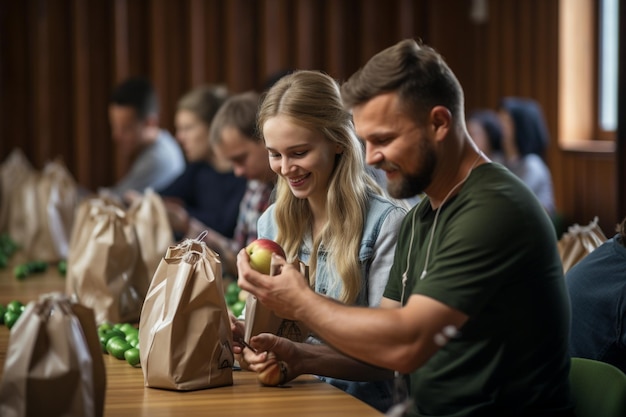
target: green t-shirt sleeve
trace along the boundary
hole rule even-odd
[[[536,219],[542,217],[525,215],[533,205],[524,203],[512,204],[510,199],[493,197],[489,199],[468,198],[451,206],[447,213],[442,213],[441,222],[437,226],[426,277],[413,287],[413,292],[428,296],[471,316],[482,309],[489,300],[504,287],[524,278],[525,262],[532,262],[525,248],[529,245],[552,244],[554,239],[540,237],[545,231],[544,225],[538,224]],[[539,240],[535,240],[535,231]],[[546,252],[552,252],[549,247]]]

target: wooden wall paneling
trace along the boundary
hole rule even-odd
[[[466,115],[477,109],[490,107],[488,86],[490,85],[486,68],[493,50],[490,46],[489,28],[492,26],[488,23],[491,17],[488,9],[485,21],[471,21],[472,30],[466,36],[469,47],[474,55],[470,61],[471,81],[468,83],[473,86],[473,91],[469,95],[466,90],[465,103]]]
[[[341,2],[330,0],[325,1],[326,6],[325,10],[326,14],[327,30],[327,36],[324,48],[324,67],[326,71],[332,74],[340,74],[344,57],[344,49],[343,44],[339,42],[344,29],[342,16],[343,10],[341,6]]]
[[[360,8],[354,6],[353,1],[340,1],[326,0],[326,12],[328,25],[327,30],[328,35],[326,40],[325,49],[324,68],[330,75],[336,78],[347,78],[368,60],[371,57],[362,57],[359,52],[361,48],[361,29],[358,25],[359,22],[356,15]]]
[[[547,2],[543,1],[535,1],[537,10],[533,17],[536,28],[534,47],[536,54],[533,84],[535,94],[542,105],[550,135],[550,142],[546,156],[546,160],[552,176],[556,208],[558,212],[563,212],[563,199],[560,191],[562,183],[568,179],[561,176],[560,164],[561,154],[558,139],[558,100],[558,89],[554,86],[558,86],[559,68],[558,56],[559,58],[558,40],[559,33],[558,24],[553,23],[558,21],[558,1],[552,0]]]
[[[537,23],[534,14],[539,12],[538,8],[542,6],[536,4],[535,0],[517,2],[517,11],[516,15],[519,20],[519,27],[525,29],[516,34],[518,39],[518,50],[515,54],[519,57],[518,63],[520,68],[518,89],[520,95],[528,97],[536,97],[534,90],[534,74],[538,69],[536,64],[537,60],[537,56],[540,52],[536,39]]]
[[[362,52],[363,34],[363,30],[377,30],[376,28],[366,28],[362,27],[360,18],[361,0],[344,0],[340,2],[343,7],[341,14],[343,21],[343,29],[340,33],[340,37],[334,41],[343,44],[343,55],[342,64],[336,73],[331,73],[332,76],[336,78],[348,77],[355,72],[371,58],[371,56],[364,56]],[[378,30],[378,32],[381,38],[380,43],[382,45],[389,46],[395,42],[392,33],[387,33]],[[381,2],[380,7],[384,8],[388,7],[388,2]]]
[[[587,166],[587,173],[589,180],[584,191],[585,213],[599,216],[599,223],[607,236],[612,236],[615,230],[615,225],[618,221],[615,210],[616,204],[615,181],[606,179],[614,179],[616,174],[615,172],[612,155],[594,154],[582,156],[583,161]]]
[[[430,40],[430,46],[434,47],[444,58],[454,73],[464,89],[467,105],[474,107],[475,87],[473,83],[474,73],[474,61],[476,57],[473,48],[472,36],[474,32],[474,26],[470,19],[470,12],[469,3],[460,4],[454,0],[435,1],[431,6],[432,10],[431,19],[435,22],[447,22],[443,24],[431,26]],[[461,32],[464,36],[458,36]],[[451,31],[452,26],[455,30]]]
[[[79,156],[72,158],[70,168],[79,183],[89,188],[93,187],[91,165],[91,157],[94,153],[91,145],[95,142],[91,141],[90,128],[90,121],[97,116],[93,115],[90,99],[91,94],[90,63],[91,49],[96,47],[90,41],[89,26],[91,22],[89,18],[89,8],[87,3],[81,0],[73,0],[72,9],[74,17],[73,24],[72,48],[74,52],[73,57],[73,104],[72,108],[73,122],[72,148],[68,154]]]
[[[90,0],[0,0],[0,37],[11,41],[0,43],[0,157],[4,158],[18,144],[37,167],[60,152],[82,184],[91,187],[110,185],[124,169],[111,144],[107,113],[108,98],[116,83],[131,75],[151,76],[161,97],[164,124],[172,127],[174,106],[181,93],[202,83],[223,82],[235,93],[260,86],[272,69],[285,66],[324,70],[338,79],[347,78],[377,52],[405,37],[419,38],[442,53],[464,86],[467,106],[495,107],[500,97],[514,94],[534,96],[542,104],[553,140],[548,157],[553,177],[558,206],[571,221],[588,222],[597,209],[593,202],[600,190],[615,186],[617,212],[626,215],[626,127],[620,126],[616,156],[564,153],[556,145],[559,115],[559,24],[561,4],[570,4],[557,0],[508,0],[488,1],[488,21],[478,26],[469,20],[470,0],[392,0],[385,2],[369,0],[180,0]],[[626,86],[620,84],[620,120],[626,120]],[[626,41],[621,44],[621,61],[625,63]],[[620,76],[626,72],[621,64]]]
[[[2,98],[0,102],[0,164],[8,156],[13,149],[20,148],[30,160],[31,156],[31,147],[30,143],[34,143],[34,124],[31,117],[31,97],[33,88],[30,82],[32,69],[31,27],[34,13],[30,13],[30,2],[1,1],[0,6],[0,38],[5,41],[0,41],[0,94]]]
[[[129,21],[127,0],[114,0],[113,7],[112,31],[113,35],[113,52],[111,57],[113,62],[113,72],[112,87],[125,78],[130,75],[131,71],[130,65],[129,28]]]
[[[111,58],[114,63],[113,70],[113,75],[108,90],[112,91],[116,85],[132,74],[131,62],[130,27],[131,27],[130,18],[129,4],[128,0],[115,0],[112,25],[113,43],[113,49],[111,54]],[[128,167],[128,161],[126,161],[118,150],[115,150],[112,162],[113,171],[111,177],[111,184],[121,177]]]
[[[566,227],[575,223],[586,225],[598,215],[600,226],[607,236],[612,235],[617,221],[614,208],[616,203],[615,184],[611,179],[615,177],[615,166],[611,163],[612,155],[594,153],[572,152],[567,151],[562,154],[560,169],[564,177],[568,178],[567,182],[563,183],[563,191],[564,201],[568,202],[566,209],[563,213],[564,221]]]
[[[153,33],[152,22],[152,9],[154,6],[154,0],[125,0],[125,6],[127,10],[128,17],[126,30],[128,34],[127,39],[128,44],[129,74],[131,76],[143,76],[150,77],[152,73],[151,65],[153,65],[151,43],[151,37]],[[165,27],[157,29],[168,32],[175,30],[179,30],[179,28],[170,28]]]
[[[88,178],[81,181],[83,185],[94,191],[99,187],[109,186],[114,182],[115,150],[112,143],[108,118],[108,104],[115,77],[115,69],[113,55],[114,47],[112,41],[114,39],[113,26],[109,23],[114,20],[115,4],[107,0],[89,1],[87,26],[88,46],[87,75],[89,82],[89,87],[85,90],[76,84],[74,88],[83,90],[80,94],[87,96],[89,110],[86,115],[89,131],[85,134],[74,132],[75,146],[89,147],[89,152],[76,152],[77,164],[85,165],[89,164],[91,173]],[[78,3],[83,0],[74,0]],[[75,60],[82,59],[77,56]],[[79,33],[73,36],[81,36]]]
[[[110,90],[109,80],[114,69],[109,58],[111,49],[111,37],[109,22],[114,12],[114,5],[106,1],[95,1],[88,3],[81,0],[71,0],[71,8],[73,17],[71,26],[72,74],[70,83],[71,105],[70,109],[72,118],[71,131],[65,142],[65,158],[69,169],[79,184],[88,189],[94,191],[99,187],[110,185],[114,181],[111,168],[114,156],[109,131],[107,109]]]
[[[71,123],[70,114],[72,95],[67,93],[71,88],[71,68],[69,59],[57,59],[57,57],[71,57],[69,37],[69,15],[67,11],[70,1],[66,0],[60,3],[53,5],[46,2],[40,2],[35,6],[37,10],[36,45],[35,52],[39,58],[34,76],[36,112],[35,120],[36,126],[36,146],[34,150],[34,162],[40,167],[57,155],[58,144],[53,138],[65,138],[69,137]],[[54,108],[55,114],[50,110]]]
[[[297,3],[287,0],[264,0],[262,3],[262,10],[259,17],[261,21],[260,27],[261,35],[259,40],[263,42],[263,48],[258,48],[264,52],[259,56],[260,63],[259,69],[264,81],[273,75],[277,73],[293,66],[292,52],[297,41],[294,37],[296,34],[294,28],[299,23],[294,21],[292,6]]]
[[[200,48],[194,47],[191,52],[193,60],[204,60],[204,66],[206,69],[204,73],[203,83],[226,83],[226,72],[224,59],[226,46],[225,47],[226,35],[223,1],[217,0],[194,0],[194,4],[198,2],[202,3],[205,10],[201,20],[194,24],[191,36],[195,38],[202,37],[205,44]],[[200,31],[202,26],[204,26],[204,31]]]
[[[382,4],[377,0],[362,0],[360,4],[360,21],[358,25],[360,29],[360,35],[358,39],[360,52],[359,67],[365,64],[375,54],[401,40],[395,18],[397,15],[397,1],[389,1]]]
[[[204,0],[190,0],[187,11],[186,18],[188,25],[182,25],[187,35],[180,40],[189,44],[188,69],[189,84],[194,87],[205,83],[209,71],[205,57],[209,52],[208,44],[210,38],[209,33],[212,28],[207,19],[208,18],[207,11],[208,6]],[[217,77],[213,77],[214,82]]]
[[[573,178],[575,177],[576,167],[576,162],[574,157],[570,154],[566,153],[562,153],[561,158],[560,170],[563,177],[567,178],[570,180],[562,183],[561,190],[563,201],[567,201],[571,203],[567,206],[567,210],[563,209],[560,210],[563,218],[563,222],[566,227],[574,223],[576,218],[575,214],[576,210],[574,206],[576,199],[576,193],[574,189],[574,185]]]
[[[501,2],[493,2],[489,2],[488,19],[485,25],[486,38],[482,46],[485,50],[484,56],[479,75],[485,88],[485,94],[479,105],[496,109],[502,94],[503,79],[506,73],[503,70],[502,60],[503,54],[502,44],[503,46],[502,34],[500,30],[501,24]]]
[[[415,16],[415,31],[414,38],[421,39],[425,44],[430,44],[430,33],[434,25],[439,23],[432,20],[431,15],[431,0],[420,0],[413,3],[416,7]]]
[[[499,2],[501,7],[496,18],[499,24],[501,59],[499,70],[503,72],[503,76],[501,79],[500,92],[500,96],[517,94],[517,81],[519,78],[519,66],[517,60],[517,35],[520,33],[517,24],[515,3],[508,1]]]
[[[290,64],[288,69],[321,69],[323,65],[323,59],[322,52],[324,49],[326,38],[326,29],[324,17],[324,3],[317,0],[299,0],[296,4],[294,14],[295,24],[293,29],[296,40],[295,42],[294,61]]]
[[[180,88],[179,78],[181,74],[180,70],[185,62],[183,58],[186,45],[185,38],[181,39],[182,30],[171,30],[176,27],[178,10],[184,2],[169,2],[165,0],[153,0],[151,4],[149,45],[150,57],[150,76],[158,95],[159,101],[159,114],[161,127],[173,133],[173,114],[176,101],[184,88]]]
[[[50,94],[47,103],[49,107],[46,111],[50,120],[51,134],[46,136],[47,140],[43,147],[41,157],[43,162],[47,162],[55,158],[62,156],[66,148],[66,141],[60,143],[55,138],[70,138],[73,134],[73,114],[71,110],[73,106],[73,97],[71,93],[74,87],[72,59],[74,54],[71,39],[71,32],[73,15],[70,13],[72,0],[63,0],[63,6],[59,7],[59,2],[50,7],[55,11],[51,15],[54,22],[50,27],[52,31],[51,62],[49,78],[50,88]],[[62,105],[57,114],[53,113],[50,109],[60,105]],[[66,59],[56,59],[57,55],[67,57]]]
[[[604,154],[598,154],[594,161],[596,169],[596,183],[591,185],[591,190],[596,193],[592,197],[599,214],[600,218],[603,219],[601,224],[608,238],[615,233],[615,226],[622,220],[623,216],[620,216],[617,211],[617,185],[616,180],[617,176],[617,172],[614,161],[614,155]]]
[[[416,39],[417,26],[415,20],[419,9],[416,1],[412,0],[398,0],[398,6],[396,10],[395,16],[392,22],[397,22],[397,28],[399,40],[410,38]]]
[[[259,30],[256,18],[258,14],[257,8],[258,3],[251,0],[228,0],[226,4],[226,24],[225,28],[226,38],[226,49],[224,55],[224,63],[226,67],[225,79],[232,92],[241,92],[256,88],[258,70],[258,52],[257,41],[259,37]]]
[[[34,134],[34,141],[37,145],[32,150],[32,160],[38,168],[42,166],[43,161],[40,157],[42,149],[49,143],[51,125],[49,109],[50,91],[49,79],[50,75],[51,44],[47,43],[52,41],[50,10],[46,2],[32,3],[36,18],[34,46],[32,50],[36,57],[36,61],[35,70],[32,75],[32,80],[34,87],[34,117],[33,121],[35,126]]]

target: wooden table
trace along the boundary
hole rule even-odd
[[[179,392],[148,388],[144,387],[143,375],[141,369],[132,367],[122,360],[118,360],[108,355],[103,355],[107,374],[107,385],[105,409],[105,416],[143,416],[147,417],[172,416],[192,417],[197,416],[271,417],[290,416],[306,417],[311,416],[339,417],[352,416],[366,417],[384,415],[373,408],[330,385],[319,381],[311,376],[302,376],[283,387],[263,387],[256,381],[256,374],[244,371],[234,371],[234,382],[232,386],[187,392]],[[28,276],[24,281],[17,281],[12,274],[13,267],[20,259],[17,253],[7,268],[0,270],[0,303],[5,304],[14,299],[27,303],[38,298],[40,294],[64,290],[65,282],[52,264],[45,274]],[[0,328],[0,378],[4,367],[10,332],[3,324]]]

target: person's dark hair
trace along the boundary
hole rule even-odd
[[[113,92],[110,99],[111,104],[122,106],[128,106],[134,108],[139,119],[143,120],[150,116],[158,113],[158,102],[156,93],[151,83],[147,79],[139,77],[132,77],[124,81],[117,86]]]
[[[501,123],[497,113],[493,110],[489,109],[480,109],[472,112],[468,117],[468,121],[476,121],[483,127],[487,135],[491,149],[496,152],[502,151],[502,142],[503,132]]]
[[[528,98],[510,97],[506,97],[501,100],[499,108],[507,112],[513,120],[515,140],[520,155],[536,154],[542,157],[549,141],[549,135],[541,107],[536,101]]]
[[[432,48],[412,39],[406,39],[380,52],[374,56],[360,69],[344,83],[341,90],[344,103],[349,108],[362,104],[379,95],[390,92],[398,92],[402,104],[406,106],[409,111],[414,112],[416,119],[426,116],[433,107],[440,105],[446,107],[455,118],[464,119],[464,94],[461,86],[453,72],[448,66],[441,55]]]
[[[186,110],[193,113],[208,126],[211,126],[213,120],[217,112],[228,96],[228,91],[226,87],[221,85],[199,86],[186,94],[178,101],[177,110]]]
[[[253,91],[232,95],[223,103],[213,119],[209,133],[210,141],[215,144],[221,143],[221,136],[224,129],[228,127],[233,127],[240,131],[245,137],[253,141],[262,141],[257,130],[256,119],[260,99],[259,94]]]
[[[617,225],[616,230],[618,234],[619,232],[620,238],[619,240],[622,246],[626,246],[626,218],[624,218],[621,223]]]

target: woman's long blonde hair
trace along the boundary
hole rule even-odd
[[[335,266],[343,284],[340,300],[346,303],[353,303],[361,288],[362,277],[359,261],[359,250],[367,208],[368,193],[380,193],[380,189],[365,171],[363,146],[355,134],[351,116],[342,103],[338,84],[329,76],[317,71],[300,70],[283,77],[268,91],[259,109],[258,128],[262,136],[262,127],[268,119],[280,115],[285,115],[301,126],[316,132],[321,132],[326,139],[341,146],[343,153],[337,156],[335,167],[329,182],[326,206],[328,221],[314,241],[310,263],[310,285],[314,285],[318,251],[321,246],[327,254],[327,263]],[[278,178],[275,217],[278,227],[277,241],[284,249],[289,259],[296,258],[305,236],[312,228],[312,215],[307,200],[295,198],[283,177]]]

